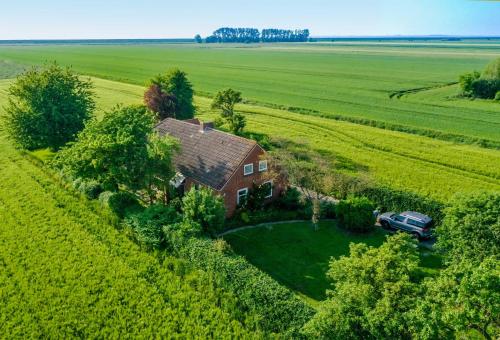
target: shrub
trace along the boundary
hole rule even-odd
[[[164,238],[163,227],[170,224],[178,222],[181,219],[174,207],[156,204],[148,207],[143,211],[129,216],[124,220],[124,224],[134,230],[137,234],[137,239],[150,248],[161,248],[164,244]]]
[[[336,216],[336,205],[334,202],[322,201],[321,204],[321,218],[335,218]]]
[[[294,187],[289,187],[284,193],[276,202],[275,205],[280,208],[282,208],[286,210],[294,210],[298,209],[303,208],[303,204],[301,198],[301,193]]]
[[[496,101],[500,101],[500,91],[497,91],[496,96],[495,94],[495,99]]]
[[[176,248],[182,258],[186,259],[197,268],[205,271],[220,285],[238,295],[241,309],[255,312],[259,317],[259,323],[264,330],[274,332],[283,332],[292,337],[297,335],[300,329],[314,314],[314,310],[289,290],[279,284],[273,279],[249,263],[242,257],[234,254],[225,246],[218,241],[203,239],[191,238],[184,241],[181,247]]]
[[[338,202],[336,209],[336,214],[340,226],[348,230],[358,232],[368,232],[374,229],[375,218],[372,212],[375,210],[375,206],[372,201],[365,197],[352,197]]]
[[[135,195],[128,192],[120,192],[114,193],[109,191],[105,191],[99,195],[99,202],[104,206],[109,207],[111,211],[121,218],[125,217],[127,214],[131,214],[136,213],[142,210],[142,207],[138,201]]]
[[[79,178],[73,181],[73,187],[77,190],[79,191],[87,197],[91,199],[97,199],[102,192],[103,192],[103,188],[101,184],[95,180],[85,181],[83,179]]]
[[[204,232],[213,236],[219,231],[223,230],[225,215],[225,208],[223,198],[215,195],[211,189],[203,187],[197,190],[193,188],[189,191],[183,199],[183,208],[184,220],[187,222],[195,222],[199,224]]]
[[[500,89],[500,79],[486,79],[480,78],[482,79],[475,80],[472,84],[472,90],[475,97],[486,99],[494,99],[496,94]]]

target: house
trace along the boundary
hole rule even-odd
[[[161,135],[170,135],[180,140],[181,150],[174,160],[174,164],[178,173],[174,179],[176,186],[181,186],[185,191],[189,191],[192,187],[204,186],[209,187],[224,198],[227,217],[231,217],[240,203],[244,201],[254,186],[264,186],[267,193],[266,201],[270,201],[278,197],[283,189],[283,185],[269,176],[265,150],[259,144],[254,141],[214,129],[213,124],[200,121],[196,119],[183,121],[167,118],[156,126],[157,132]]]

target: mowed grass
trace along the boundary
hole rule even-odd
[[[414,43],[410,42],[384,43],[371,42],[355,43],[281,44],[259,45],[185,45],[165,44],[161,45],[49,46],[0,46],[0,59],[18,62],[24,64],[39,64],[45,61],[56,60],[63,65],[72,65],[77,71],[87,74],[142,85],[154,75],[174,66],[187,71],[197,91],[212,94],[222,88],[231,87],[243,92],[245,98],[261,102],[318,111],[321,115],[362,118],[424,130],[431,130],[500,142],[500,105],[490,102],[459,100],[448,100],[442,97],[431,98],[406,96],[400,99],[389,98],[390,94],[396,91],[440,85],[456,81],[461,73],[475,69],[480,70],[492,59],[500,55],[500,40],[479,43],[465,42]],[[450,87],[445,96],[455,96],[458,92],[456,87]]]
[[[329,262],[332,258],[338,259],[342,255],[348,256],[350,243],[364,243],[368,245],[378,247],[384,242],[388,234],[380,229],[370,234],[355,234],[347,232],[337,227],[334,221],[322,221],[318,231],[314,231],[309,222],[271,225],[252,229],[248,229],[228,234],[223,237],[232,247],[236,253],[243,255],[254,265],[271,275],[274,279],[290,288],[313,303],[326,299],[326,289],[332,289],[326,275]],[[424,275],[431,275],[437,271],[440,265],[439,258],[430,252],[423,251],[421,255],[421,264]]]
[[[392,188],[409,191],[444,202],[457,193],[466,193],[481,190],[500,190],[500,151],[437,140],[430,138],[339,121],[253,105],[240,105],[236,107],[246,116],[248,132],[305,144],[309,147],[322,153],[344,171],[353,174],[367,173],[377,185],[386,185]],[[97,115],[102,114],[102,109],[118,103],[131,104],[138,104],[142,102],[143,87],[94,78],[99,109]],[[195,103],[198,108],[198,117],[207,120],[213,120],[218,114],[210,109],[210,100],[203,97],[197,97]],[[6,90],[10,81],[4,80],[0,82],[0,105],[4,105],[6,98]]]

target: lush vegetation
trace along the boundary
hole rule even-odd
[[[373,231],[375,222],[374,209],[375,211],[375,204],[366,197],[350,197],[344,200],[340,200],[336,206],[336,216],[341,227],[354,232],[368,232]]]
[[[92,86],[89,80],[82,80],[68,68],[64,69],[55,64],[51,64],[40,70],[34,68],[19,76],[8,90],[9,98],[6,113],[2,118],[11,139],[18,145],[26,149],[48,148],[57,149],[74,139],[91,115],[95,105],[92,95]]]
[[[482,68],[498,55],[499,46],[498,39],[484,43],[430,42],[423,43],[345,42],[257,46],[246,48],[220,48],[210,45],[167,45],[55,46],[1,46],[2,59],[22,64],[32,64],[57,57],[57,61],[63,65],[72,65],[76,71],[90,75],[143,85],[154,75],[172,66],[178,67],[187,72],[197,93],[213,95],[222,88],[230,87],[245,94],[246,99],[290,108],[301,114],[353,120],[359,123],[451,140],[496,145],[500,142],[499,115],[500,107],[495,103],[455,98],[461,92],[458,85],[445,85],[456,82],[460,74]],[[404,91],[402,96],[389,96]]]
[[[160,336],[169,337],[175,334],[187,337],[250,337],[241,322],[248,322],[252,329],[252,318],[235,309],[231,294],[214,289],[207,278],[187,270],[181,261],[165,258],[161,261],[151,254],[145,253],[121,231],[115,229],[116,219],[109,212],[83,198],[14,149],[2,133],[0,137],[0,174],[2,181],[0,187],[0,288],[1,313],[0,333],[15,337],[95,337]]]
[[[459,81],[464,96],[487,99],[500,99],[500,57],[494,60],[487,65],[482,74],[476,71],[470,73],[466,73],[460,76]]]

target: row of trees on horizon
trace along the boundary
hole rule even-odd
[[[247,43],[270,42],[304,42],[308,41],[310,34],[308,29],[289,30],[272,28],[268,29],[264,29],[260,32],[255,28],[236,28],[225,27],[217,29],[211,36],[206,37],[205,42],[208,43]],[[202,38],[199,34],[195,36],[195,41],[199,43],[203,42]]]

